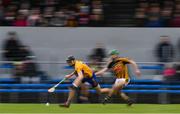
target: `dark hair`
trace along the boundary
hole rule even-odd
[[[75,60],[75,57],[71,55],[72,56],[68,56],[66,60],[67,61],[71,61]]]

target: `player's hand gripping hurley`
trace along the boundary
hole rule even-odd
[[[48,89],[48,93],[49,92],[51,93],[55,91],[56,87],[57,87],[63,82],[67,79],[65,78],[63,78],[60,82],[53,86],[52,88]]]

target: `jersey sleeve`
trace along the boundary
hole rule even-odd
[[[78,74],[81,70],[82,71],[83,66],[79,63],[75,66],[75,70]]]
[[[107,64],[108,65],[105,67],[109,69],[113,67],[112,66],[113,62],[111,62]]]

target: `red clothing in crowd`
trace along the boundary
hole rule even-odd
[[[176,17],[170,21],[170,26],[173,27],[180,27],[180,16],[178,17]]]
[[[17,20],[14,22],[14,26],[28,26],[27,21],[25,20]]]

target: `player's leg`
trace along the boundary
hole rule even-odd
[[[107,88],[101,88],[99,84],[95,87],[93,88],[96,89],[96,90],[99,94],[104,93],[109,93],[111,89]]]
[[[80,85],[82,81],[83,80],[81,80],[78,78],[76,78],[73,83],[71,87],[69,88],[70,90],[67,101],[66,100],[65,104],[59,106],[63,107],[67,107],[68,108],[70,106],[71,102],[75,95],[76,91]]]
[[[115,83],[107,96],[104,98],[103,103],[104,104],[110,100],[112,96],[113,95],[117,95],[120,90],[124,87],[125,83],[126,83],[124,79],[116,79]]]
[[[97,81],[96,76],[97,75],[93,74],[93,77],[87,80],[86,81],[90,84],[91,84],[94,89],[96,89],[96,90],[99,94],[103,93],[107,93],[111,90],[108,88],[101,88],[98,82]]]
[[[127,101],[129,98],[125,93],[119,91],[117,95],[121,97],[123,100]]]
[[[125,93],[118,91],[118,96],[119,96],[124,100],[126,101],[128,106],[130,106],[134,103],[133,102]]]
[[[89,98],[88,100],[89,94],[89,90],[88,92],[89,88],[89,84],[87,83],[82,83],[80,89],[81,87],[80,91],[79,100],[81,102],[88,102]]]
[[[126,101],[128,106],[131,106],[133,104],[133,100],[132,100],[124,93],[120,91],[118,91],[118,96],[119,96],[124,100]],[[129,80],[126,80],[125,86],[127,86],[129,82]]]

